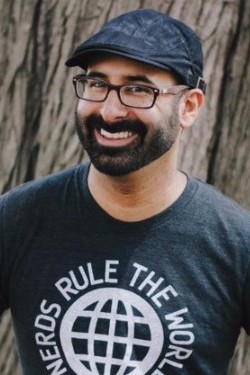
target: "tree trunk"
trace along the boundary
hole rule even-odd
[[[196,30],[201,37],[204,46],[205,64],[205,78],[208,84],[205,106],[196,125],[183,138],[180,160],[181,168],[217,186],[244,206],[250,209],[250,161],[249,154],[250,142],[249,111],[250,93],[249,89],[250,79],[250,47],[249,36],[250,2],[246,0],[109,0],[0,0],[0,45],[1,49],[0,60],[0,191],[4,192],[17,185],[31,179],[38,178],[80,162],[84,156],[78,141],[73,124],[74,118],[73,113],[76,102],[71,81],[73,75],[80,70],[76,68],[69,70],[64,66],[64,62],[71,53],[73,48],[77,43],[90,35],[109,19],[126,11],[138,8],[154,8],[180,19],[187,23]],[[17,360],[13,345],[13,337],[8,314],[2,318],[0,326],[0,375],[17,375]],[[250,342],[242,332],[230,370],[230,374],[248,375],[250,371]]]

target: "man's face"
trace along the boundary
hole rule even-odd
[[[120,102],[117,93],[113,90],[109,94],[105,102],[98,103],[79,100],[75,116],[77,132],[82,143],[96,169],[103,173],[114,176],[120,176],[128,174],[141,168],[156,160],[171,149],[180,130],[178,111],[179,105],[179,96],[167,95],[162,95],[158,97],[153,107],[148,109],[142,109],[127,107]],[[169,73],[131,60],[110,55],[106,55],[91,62],[86,75],[97,78],[114,85],[127,85],[132,84],[145,85],[155,88],[162,88],[176,84],[175,80]]]

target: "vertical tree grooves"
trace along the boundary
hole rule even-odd
[[[240,0],[238,10],[238,18],[237,27],[231,42],[231,45],[225,58],[224,63],[224,74],[222,78],[221,85],[221,89],[219,97],[219,103],[223,103],[225,101],[225,97],[227,97],[227,91],[231,83],[232,69],[233,62],[238,44],[240,36],[240,31],[243,19],[243,16],[245,8],[245,1]],[[222,106],[222,105],[218,107],[217,120],[214,129],[214,140],[210,158],[208,167],[207,182],[213,184],[215,183],[216,179],[214,175],[214,171],[215,161],[217,157],[218,149],[220,144],[222,132],[223,124],[224,111],[228,111],[228,117],[232,109],[230,106]]]
[[[250,70],[249,66],[250,58],[250,46],[249,31],[250,7],[249,2],[242,0],[239,2],[237,27],[232,39],[231,46],[225,60],[224,74],[221,88],[221,92],[214,135],[214,143],[210,159],[207,178],[208,182],[215,184],[226,193],[234,198],[246,207],[250,207],[250,197],[248,193],[250,188],[249,170],[250,166],[250,160],[247,148],[250,138],[250,130],[249,126],[250,118],[250,106],[245,104],[250,102],[249,86],[250,82]]]
[[[80,162],[85,156],[77,138],[73,124],[76,99],[73,92],[72,77],[79,69],[66,69],[64,63],[77,43],[90,35],[109,19],[124,12],[139,8],[154,8],[186,22],[198,32],[203,42],[205,59],[205,78],[208,84],[205,106],[195,126],[183,135],[180,167],[189,173],[216,185],[226,193],[250,209],[250,159],[249,155],[250,141],[250,37],[250,2],[245,0],[96,0],[1,0],[0,8],[0,98],[0,192],[34,178],[38,178]],[[2,317],[0,324],[0,375],[17,375],[17,359],[13,343],[13,337],[9,312]],[[231,364],[230,375],[248,375],[250,371],[250,339],[241,334],[235,356]]]
[[[6,313],[0,320],[0,375],[18,375],[18,360],[16,352],[14,349],[14,340],[13,331],[11,326],[11,322],[8,315]]]

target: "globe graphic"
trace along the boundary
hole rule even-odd
[[[60,338],[63,351],[68,364],[75,374],[80,375],[144,375],[150,370],[160,356],[163,347],[164,337],[161,321],[152,306],[140,296],[128,290],[116,288],[101,288],[89,292],[82,296],[72,304],[63,317],[60,329]]]

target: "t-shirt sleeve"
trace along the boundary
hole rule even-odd
[[[250,258],[249,256],[247,272],[245,282],[243,294],[243,327],[248,335],[250,335]]]
[[[2,315],[3,311],[7,309],[8,305],[5,296],[5,287],[6,287],[4,279],[4,231],[3,227],[4,227],[3,219],[4,207],[5,197],[1,195],[0,200],[0,316]]]

